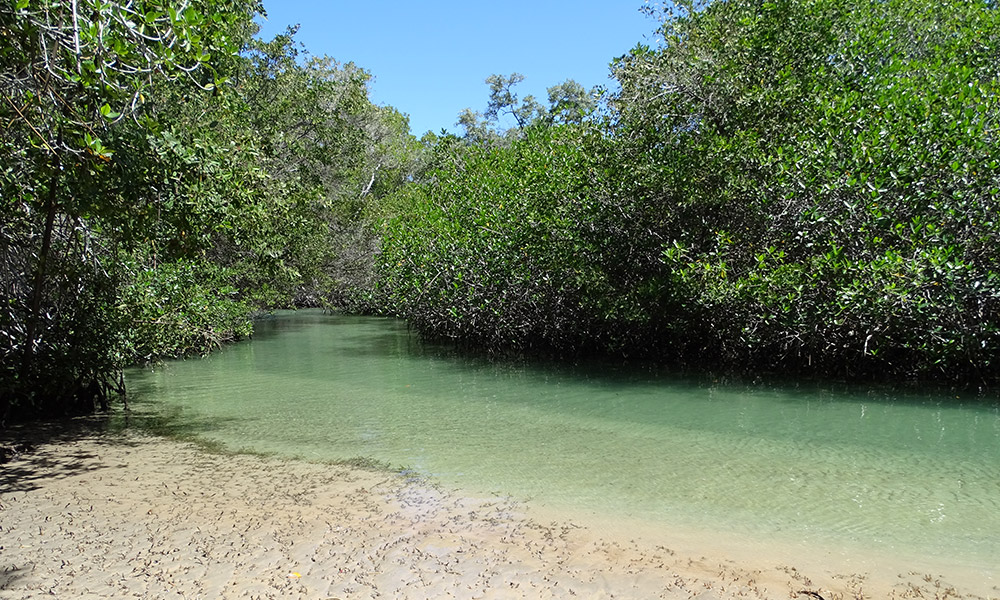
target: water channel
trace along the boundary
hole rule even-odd
[[[549,506],[678,527],[743,534],[753,537],[862,548],[884,555],[944,556],[991,579],[1000,574],[1000,408],[996,401],[939,390],[907,392],[809,385],[748,385],[673,375],[649,368],[594,363],[571,365],[490,362],[421,343],[399,321],[304,312],[279,314],[260,323],[253,341],[233,345],[206,358],[177,361],[128,373],[134,408],[167,416],[177,428],[232,449],[247,449],[317,460],[338,460],[363,457],[410,469],[470,494],[503,494]]]

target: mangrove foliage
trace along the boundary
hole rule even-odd
[[[393,216],[385,220],[378,263],[380,301],[428,334],[490,349],[535,348],[558,353],[607,352],[719,370],[790,372],[839,377],[916,377],[982,383],[1000,375],[1000,194],[1000,59],[1000,14],[992,1],[734,0],[684,4],[660,14],[659,44],[638,46],[611,65],[618,87],[604,96],[603,109],[573,121],[555,122],[509,91],[517,77],[491,79],[491,116],[500,104],[518,116],[518,128],[490,136],[468,117],[464,140],[437,147],[437,166],[422,181],[397,193]]]
[[[204,352],[250,334],[254,311],[296,305],[319,305],[342,300],[357,286],[368,286],[375,241],[360,219],[363,207],[409,177],[407,156],[413,143],[404,115],[368,101],[368,73],[355,65],[307,55],[294,41],[294,29],[269,41],[254,38],[260,3],[246,0],[156,0],[125,2],[97,0],[3,0],[0,4],[0,209],[3,225],[0,235],[0,418],[83,413],[107,404],[110,394],[122,393],[122,367],[162,357]]]
[[[571,79],[553,86],[544,100],[518,94],[522,75],[489,75],[486,109],[456,115],[461,134],[410,135],[407,116],[368,99],[369,73],[357,65],[311,55],[295,41],[295,28],[268,41],[257,37],[258,0],[0,0],[0,360],[0,419],[91,411],[121,392],[125,365],[202,352],[251,334],[253,314],[279,307],[328,306],[406,318],[424,335],[485,351],[640,357],[691,368],[859,378],[896,377],[994,385],[1000,376],[1000,14],[993,0],[722,0],[647,6],[658,37],[611,61],[609,86],[588,90]]]

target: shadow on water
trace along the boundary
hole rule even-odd
[[[477,363],[498,373],[518,371],[541,377],[552,376],[589,383],[599,388],[663,390],[680,389],[702,391],[704,402],[737,402],[749,399],[767,397],[769,401],[791,407],[802,406],[808,403],[864,403],[869,405],[902,406],[958,410],[969,409],[996,413],[1000,408],[1000,390],[987,390],[979,388],[961,388],[933,382],[904,381],[890,382],[856,382],[773,374],[750,376],[717,373],[710,370],[678,369],[647,361],[607,358],[591,358],[569,361],[554,359],[535,360],[527,358],[493,360],[486,357],[466,357],[454,350],[424,349],[425,354],[450,361]]]
[[[545,355],[519,355],[495,356],[445,343],[424,340],[403,321],[384,317],[364,317],[335,314],[313,309],[296,311],[281,311],[263,317],[256,322],[255,339],[267,339],[292,331],[316,327],[330,328],[329,335],[338,337],[336,352],[355,357],[405,357],[426,360],[447,371],[467,372],[470,368],[485,375],[515,376],[580,381],[607,388],[630,387],[668,389],[675,386],[702,389],[708,394],[717,393],[716,400],[761,395],[767,395],[780,403],[801,404],[804,397],[815,401],[852,400],[881,404],[949,408],[970,408],[991,411],[1000,410],[1000,391],[972,387],[962,388],[930,382],[910,381],[863,383],[777,374],[737,375],[717,373],[710,369],[676,368],[643,359],[597,358],[592,357],[567,359]]]
[[[267,340],[293,331],[313,328],[319,326],[330,329],[329,334],[338,338],[338,353],[347,348],[353,356],[370,356],[374,357],[418,355],[426,351],[432,354],[438,354],[443,350],[421,342],[416,334],[412,333],[404,321],[383,317],[346,316],[327,313],[318,309],[305,309],[298,311],[279,311],[255,320],[254,340]]]
[[[608,357],[563,358],[549,355],[492,355],[445,343],[424,340],[403,321],[390,318],[346,316],[308,310],[274,315],[259,323],[259,329],[264,336],[274,336],[290,330],[319,326],[331,327],[330,335],[339,336],[338,351],[357,357],[414,357],[435,362],[437,366],[460,371],[472,368],[487,373],[559,378],[590,382],[599,386],[673,387],[697,388],[710,392],[724,392],[725,399],[745,395],[768,394],[779,402],[791,404],[801,403],[803,398],[818,399],[851,399],[873,403],[950,408],[1000,409],[1000,390],[973,386],[963,387],[925,381],[859,382],[772,373],[749,375],[718,373],[709,368],[673,367],[649,360]]]
[[[142,398],[132,401],[133,406],[138,405],[138,409],[123,411],[112,418],[108,424],[108,431],[119,434],[131,431],[191,444],[205,452],[222,455],[249,455],[263,457],[277,457],[280,453],[265,451],[247,446],[234,446],[212,439],[208,434],[226,430],[234,424],[239,424],[242,419],[222,417],[217,415],[209,416],[193,415],[178,407],[166,407],[159,404],[148,406]],[[404,472],[407,467],[399,466],[368,456],[356,456],[335,460],[317,460],[298,455],[286,455],[284,458],[344,466],[370,471],[385,472]]]

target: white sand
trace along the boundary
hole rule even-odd
[[[135,433],[121,435],[81,434],[46,443],[0,468],[0,599],[47,598],[78,599],[117,598],[179,599],[260,598],[356,599],[361,598],[606,598],[723,600],[733,598],[1000,598],[1000,590],[988,581],[974,590],[979,596],[923,573],[841,574],[814,566],[816,573],[789,564],[786,557],[695,555],[674,545],[667,534],[650,531],[635,537],[626,528],[585,526],[502,499],[469,499],[396,474],[284,460],[210,454],[188,444]]]

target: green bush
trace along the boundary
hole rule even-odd
[[[684,4],[664,16],[658,47],[639,46],[612,65],[622,89],[610,97],[605,121],[572,127],[536,128],[506,144],[453,146],[438,170],[398,199],[399,216],[386,223],[379,266],[381,292],[387,305],[426,332],[483,346],[625,353],[711,368],[815,373],[843,377],[912,376],[979,382],[1000,377],[1000,252],[1000,146],[996,137],[1000,120],[1000,13],[992,3],[974,0],[858,2],[843,0],[730,1]]]

